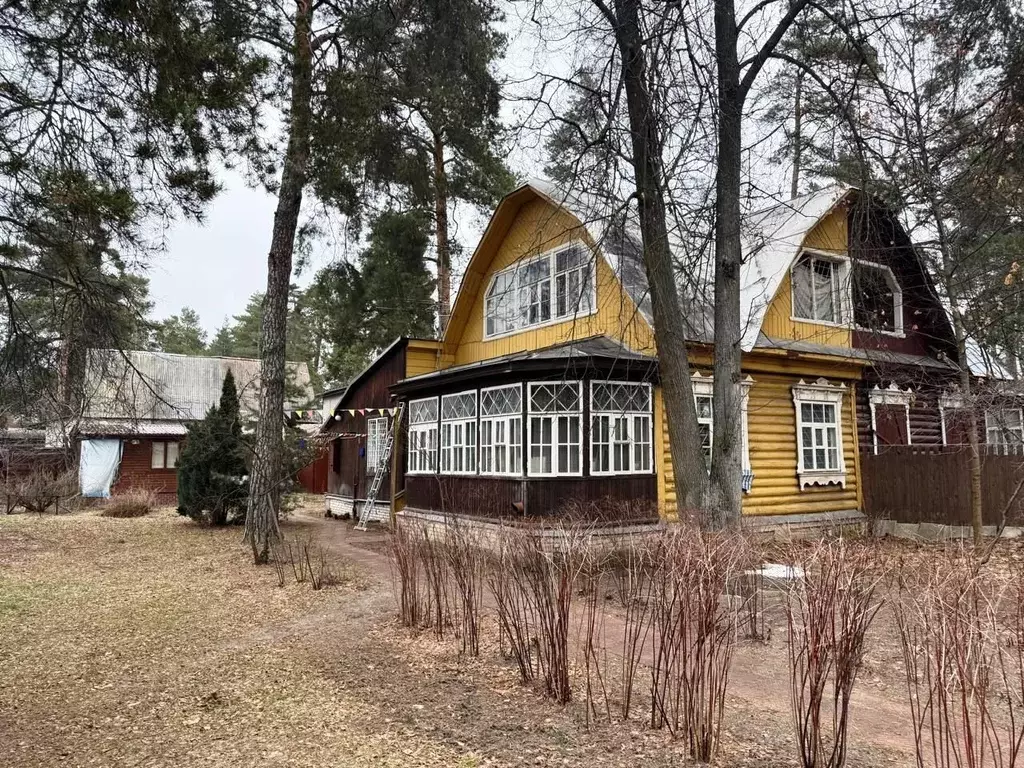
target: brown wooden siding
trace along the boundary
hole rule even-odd
[[[970,525],[970,488],[967,450],[963,448],[928,448],[910,446],[889,448],[878,456],[866,452],[861,455],[865,513],[909,523],[930,522],[952,525]],[[1021,456],[986,455],[983,459],[983,516],[985,524],[994,525],[999,523],[1002,510],[1011,499],[1021,476]],[[1009,508],[1007,518],[1009,525],[1020,524],[1024,518],[1024,498],[1018,498]]]
[[[391,400],[390,387],[406,376],[406,348],[401,344],[369,374],[338,406],[340,419],[336,418],[327,431],[344,435],[335,439],[331,445],[331,463],[327,481],[327,493],[364,498],[373,479],[373,473],[366,470],[366,436],[368,419],[381,417],[379,413],[349,415],[342,409],[391,408],[397,404]],[[406,458],[404,438],[400,438],[395,449],[399,451],[399,488],[403,482]],[[389,501],[391,497],[390,469],[386,474],[378,497],[379,501]]]
[[[576,518],[595,522],[657,519],[657,484],[655,475],[570,478],[502,478],[412,475],[406,478],[406,504],[410,508],[494,519],[539,518]]]
[[[932,446],[942,445],[941,419],[939,407],[939,396],[950,391],[954,383],[956,373],[951,370],[926,369],[918,366],[887,364],[879,364],[865,370],[863,383],[857,388],[857,404],[859,443],[864,450],[872,450],[874,436],[872,430],[869,391],[876,386],[884,388],[894,383],[902,389],[911,388],[916,396],[909,410],[911,445]]]
[[[111,489],[111,495],[118,495],[134,489],[144,489],[156,493],[162,503],[175,503],[177,498],[177,469],[152,469],[152,449],[153,439],[145,439],[125,438],[122,442],[122,456],[117,477]],[[184,446],[184,441],[179,441],[179,459]]]
[[[952,358],[956,358],[956,348],[951,329],[937,298],[935,289],[911,243],[892,216],[873,205],[855,204],[849,212],[849,257],[883,265],[890,268],[900,286],[903,299],[903,337],[867,330],[853,331],[852,343],[855,348],[875,349],[935,357],[937,352],[943,352]]]

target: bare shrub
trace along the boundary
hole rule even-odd
[[[621,716],[623,720],[629,720],[636,677],[650,637],[652,622],[652,593],[656,560],[654,553],[659,551],[647,542],[630,547],[610,559],[615,578],[619,600],[624,610],[624,622],[622,640],[621,694],[619,698],[621,703]]]
[[[106,501],[100,513],[103,517],[120,518],[131,518],[145,516],[154,510],[157,506],[157,495],[152,491],[144,489],[131,489]]]
[[[340,583],[340,579],[332,561],[328,550],[312,535],[280,540],[272,547],[272,558],[280,587],[285,585],[289,569],[297,584],[303,584],[308,581],[314,591]]]
[[[862,662],[866,634],[881,604],[875,598],[877,580],[872,571],[866,550],[854,547],[839,539],[820,542],[802,562],[804,577],[795,581],[786,603],[792,709],[801,764],[805,768],[840,768],[846,761],[851,694]],[[827,723],[822,709],[826,696],[830,696],[832,712],[831,724]]]
[[[77,478],[73,472],[55,472],[52,468],[42,467],[9,481],[7,506],[9,511],[13,511],[14,507],[21,506],[27,511],[42,514],[52,507],[55,511],[59,511],[60,502],[77,494]]]
[[[605,660],[603,652],[604,604],[604,582],[614,575],[609,569],[607,556],[590,546],[583,546],[580,555],[583,561],[580,574],[581,594],[585,600],[580,619],[579,643],[583,654],[585,713],[587,727],[599,717],[599,702],[606,721],[611,721],[611,707],[605,673],[602,669]]]
[[[389,552],[393,566],[393,572],[397,579],[399,598],[399,613],[401,622],[405,627],[416,628],[422,626],[428,612],[427,598],[420,560],[420,550],[418,543],[422,538],[422,531],[407,524],[402,524],[389,536]]]
[[[524,545],[519,541],[524,535],[523,531],[504,529],[499,538],[498,554],[488,560],[487,582],[497,607],[499,627],[499,645],[504,655],[506,640],[508,644],[507,655],[515,659],[521,682],[526,683],[534,679],[533,634],[536,624],[532,611],[526,582],[512,572],[520,567],[518,555]]]
[[[422,564],[426,580],[428,602],[425,615],[427,626],[432,627],[435,637],[439,640],[443,640],[446,628],[451,626],[451,607],[449,585],[450,577],[448,560],[445,542],[445,533],[436,534],[426,527],[421,527],[415,543],[419,550],[419,560]]]
[[[448,570],[454,583],[457,601],[458,624],[461,643],[461,653],[474,657],[479,655],[479,641],[483,594],[486,575],[484,552],[477,537],[454,521],[448,528],[445,543]]]
[[[651,725],[656,728],[667,727],[673,735],[686,737],[691,756],[702,762],[710,761],[718,748],[732,656],[737,636],[737,610],[726,589],[742,563],[741,550],[732,533],[715,533],[680,525],[661,537],[653,553],[656,563],[652,585],[654,658],[651,682]]]
[[[1024,620],[1020,606],[1024,595],[1019,580],[1008,596],[992,574],[984,572],[968,551],[960,550],[911,564],[904,562],[898,572],[894,609],[905,661],[908,701],[914,729],[917,764],[948,768],[958,766],[1009,768],[1021,764],[1021,746],[1024,739],[1024,673],[1021,666],[1023,660]],[[1009,602],[1009,609],[999,608]]]

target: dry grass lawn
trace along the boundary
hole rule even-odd
[[[586,728],[580,703],[561,708],[518,684],[516,672],[497,652],[493,627],[485,631],[482,657],[471,661],[459,657],[456,641],[437,643],[426,633],[417,637],[398,627],[386,564],[368,538],[352,538],[343,523],[300,516],[285,528],[290,537],[316,536],[330,547],[341,584],[317,592],[291,579],[281,588],[274,568],[253,568],[238,529],[206,530],[166,510],[140,519],[109,519],[92,512],[60,517],[0,516],[0,766],[361,766],[470,766],[497,765],[675,766],[688,764],[685,745],[644,727],[642,712],[635,723]],[[753,646],[738,650],[720,766],[795,766],[783,651],[775,641],[772,648]],[[890,672],[893,655],[868,657],[861,713],[883,723],[901,709],[899,677]],[[912,765],[911,756],[873,723],[864,721],[849,766]]]

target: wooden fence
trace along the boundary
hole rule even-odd
[[[861,453],[861,469],[865,514],[908,523],[930,522],[951,525],[970,525],[970,480],[967,449],[958,447],[889,446],[877,455],[870,453]],[[982,489],[984,523],[990,525],[998,524],[1002,513],[1008,502],[1007,521],[1010,525],[1024,525],[1024,491],[1014,500],[1013,495],[1024,473],[1024,456],[999,453],[986,447],[983,458]]]

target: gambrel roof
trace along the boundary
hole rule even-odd
[[[496,209],[472,258],[453,310],[453,318],[468,311],[489,265],[478,263],[486,252],[485,243],[506,233],[517,210],[532,198],[541,198],[568,212],[580,222],[604,259],[617,276],[625,292],[653,328],[653,319],[649,288],[643,260],[642,239],[635,205],[615,205],[593,194],[577,190],[566,190],[544,180],[534,180],[522,185],[505,197]],[[741,305],[742,349],[749,352],[756,344],[766,311],[796,257],[807,234],[844,199],[856,193],[855,188],[837,185],[769,206],[745,217],[742,224],[744,259],[741,278]],[[713,337],[713,248],[704,243],[687,248],[679,233],[670,231],[670,246],[677,257],[677,280],[687,315],[688,335],[693,341],[710,342]],[[682,254],[699,253],[684,263]],[[459,325],[453,321],[448,328]]]

